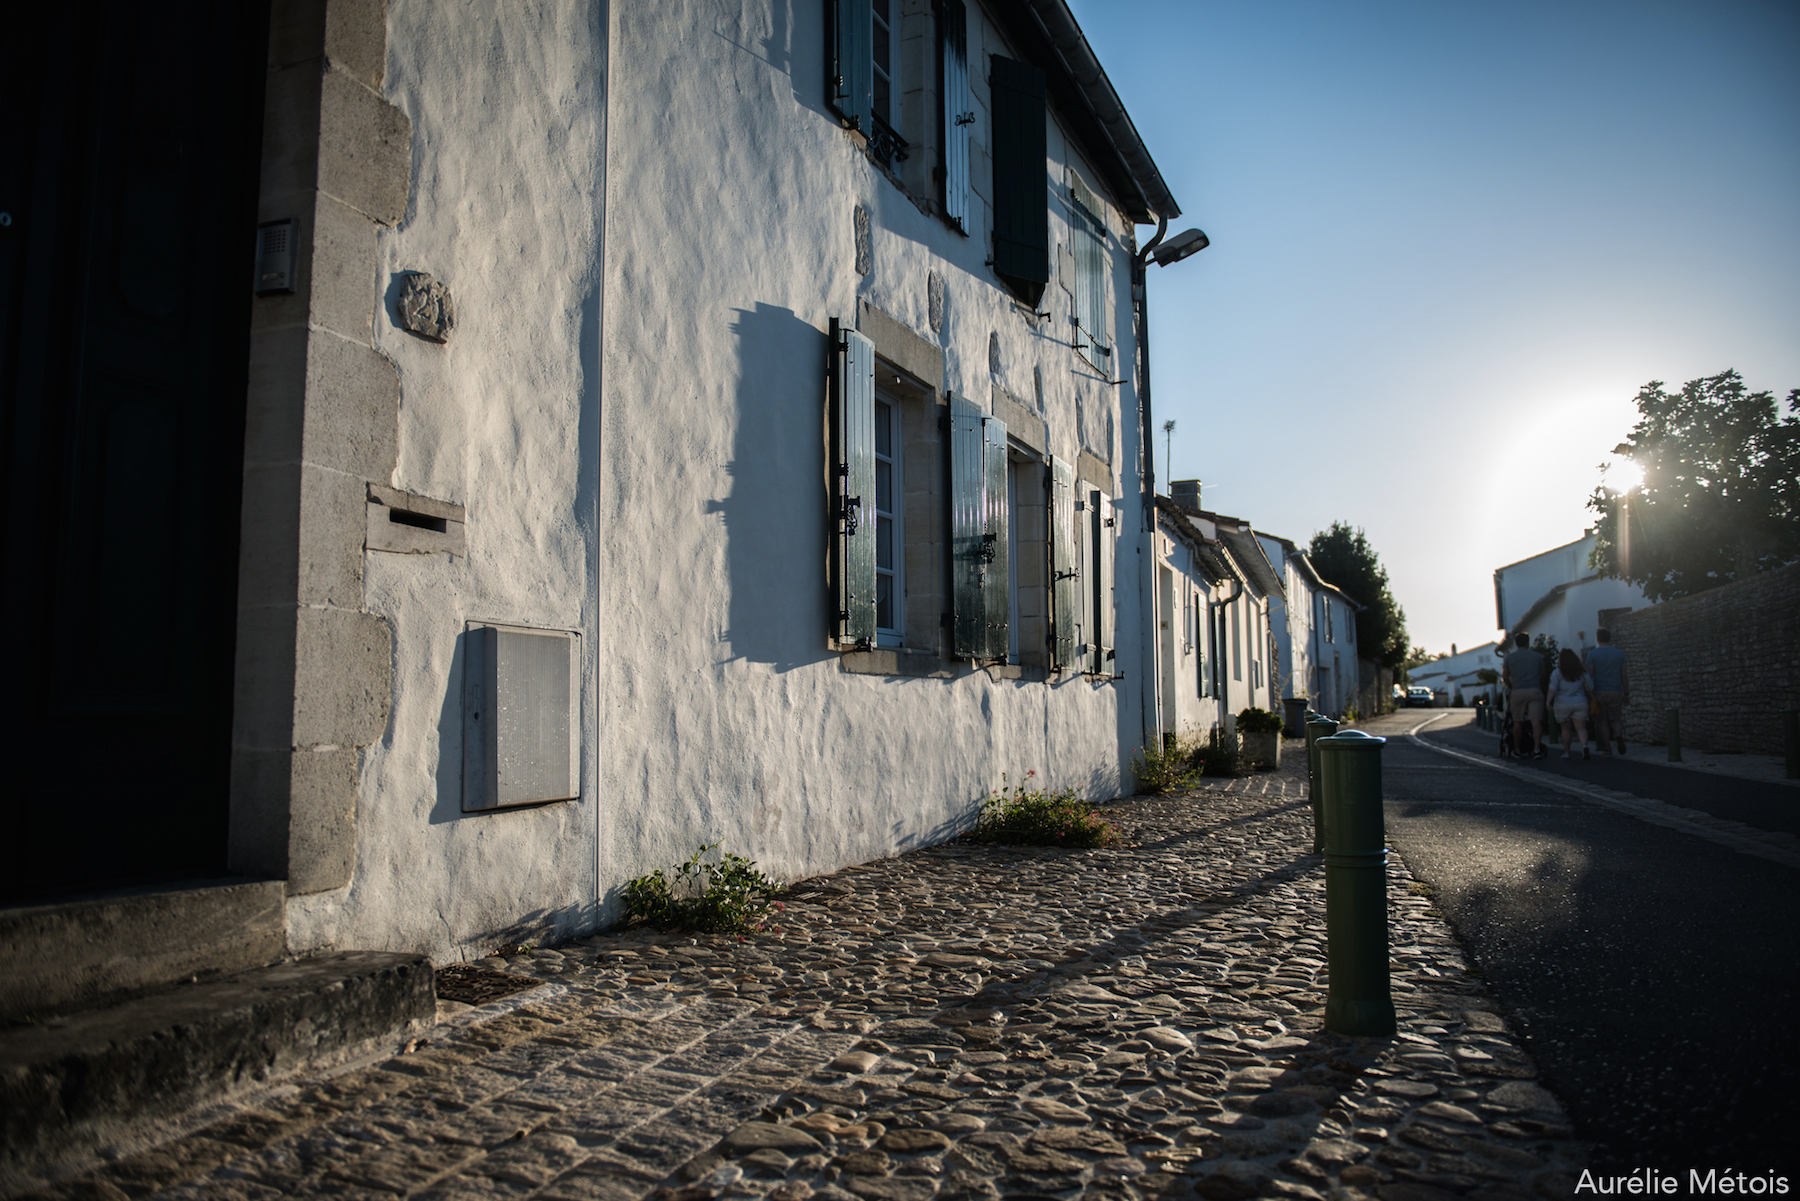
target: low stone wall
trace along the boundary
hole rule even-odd
[[[1679,708],[1682,745],[1703,751],[1782,753],[1781,709],[1800,706],[1800,563],[1701,593],[1632,612],[1613,621],[1613,640],[1627,655],[1632,702],[1625,715],[1626,739],[1642,743],[1665,743],[1667,736],[1666,709]]]

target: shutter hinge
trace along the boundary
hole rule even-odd
[[[993,563],[997,556],[997,533],[989,532],[982,535],[983,541],[980,553],[982,560],[987,563]]]
[[[858,529],[860,508],[860,497],[844,497],[840,517],[844,523],[844,533],[846,537],[854,536]]]
[[[1107,527],[1113,527],[1116,523],[1116,518],[1109,517],[1104,520],[1103,524]]]
[[[971,111],[959,114],[955,118],[955,122],[956,126],[972,125],[976,119],[975,113]]]

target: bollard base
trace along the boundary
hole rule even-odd
[[[1355,1036],[1387,1037],[1395,1035],[1397,1028],[1396,1012],[1391,998],[1373,998],[1357,999],[1329,997],[1325,1013],[1324,1024],[1327,1029],[1337,1033]]]

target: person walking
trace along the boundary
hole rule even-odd
[[[1626,659],[1623,651],[1612,645],[1610,630],[1601,627],[1594,632],[1598,645],[1588,652],[1586,664],[1592,683],[1594,701],[1592,715],[1596,740],[1608,757],[1613,757],[1615,748],[1621,757],[1628,749],[1623,736],[1623,708],[1629,704],[1629,680]]]
[[[1578,737],[1584,759],[1589,758],[1587,743],[1587,721],[1589,717],[1591,688],[1586,671],[1573,649],[1564,647],[1559,653],[1557,669],[1551,674],[1549,700],[1553,718],[1559,725],[1564,760],[1571,758],[1571,733]]]
[[[1546,753],[1543,743],[1544,691],[1542,684],[1543,656],[1530,648],[1529,634],[1521,630],[1515,636],[1515,649],[1507,654],[1503,662],[1502,679],[1509,691],[1509,713],[1515,725],[1514,747],[1518,754],[1544,758]],[[1528,723],[1532,734],[1531,751],[1525,751],[1525,736]]]

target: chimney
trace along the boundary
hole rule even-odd
[[[1176,504],[1189,509],[1197,510],[1201,509],[1201,480],[1178,480],[1170,482],[1171,498]]]

